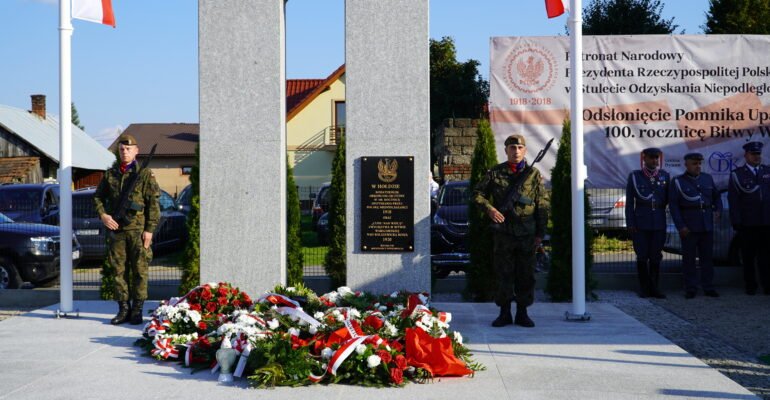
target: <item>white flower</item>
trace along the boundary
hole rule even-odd
[[[317,332],[317,327],[313,325],[310,325],[309,329],[308,329],[310,334],[313,335],[315,335]]]
[[[463,343],[463,338],[460,332],[456,331],[453,332],[454,336],[454,340],[458,343],[462,345]]]
[[[377,307],[379,310],[380,311],[386,311],[387,309],[387,307],[383,305],[379,305],[381,306]]]
[[[324,315],[324,313],[319,311],[315,313],[314,313],[313,317],[318,320],[319,320],[323,319]]]
[[[356,346],[355,350],[357,354],[362,355],[366,350],[366,345],[360,344]]]
[[[340,314],[341,315],[338,315],[336,319],[341,322],[345,320],[345,317],[344,316]]]
[[[300,332],[299,329],[295,328],[289,328],[289,330],[288,331],[291,336],[299,336]]]
[[[332,314],[334,317],[338,317],[342,314],[341,313],[338,309],[334,309],[332,312]]]
[[[367,364],[369,368],[374,368],[381,364],[381,358],[376,355],[372,355],[367,358]]]
[[[349,316],[352,318],[361,318],[361,314],[360,313],[357,309],[353,308],[350,308],[349,311]]]
[[[218,287],[218,283],[213,282],[209,282],[208,285],[212,289],[217,289]]]
[[[420,293],[418,296],[420,300],[423,304],[428,304],[429,298],[426,296]]]
[[[394,298],[398,297],[398,293],[399,292],[395,291],[389,295],[391,296],[389,297]]]
[[[321,355],[323,359],[329,359],[333,356],[334,352],[331,348],[327,347],[321,351]]]
[[[296,288],[294,287],[287,287],[285,290],[288,292],[292,292],[292,293],[296,291]]]
[[[344,296],[349,294],[353,294],[353,291],[348,287],[344,286],[338,288],[337,291],[340,294],[338,295]]]
[[[269,329],[274,330],[278,328],[279,327],[279,323],[277,319],[273,319],[269,321],[268,320],[268,325]]]

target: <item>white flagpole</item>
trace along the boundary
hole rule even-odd
[[[582,7],[581,0],[570,0],[570,7],[568,24],[570,33],[571,105],[571,144],[572,148],[571,163],[572,179],[571,183],[572,203],[572,282],[573,300],[571,314],[567,318],[588,319],[585,304],[585,255],[584,206],[585,184],[587,173],[584,163],[583,122],[582,114],[583,108],[583,95],[582,91],[583,83],[582,52]]]
[[[59,21],[60,57],[59,73],[60,81],[60,119],[59,123],[60,135],[60,160],[58,174],[58,178],[60,190],[60,206],[59,210],[60,224],[60,306],[59,311],[66,314],[73,311],[73,307],[72,234],[72,195],[71,191],[72,179],[71,85],[71,38],[73,29],[71,21],[71,0],[60,0],[60,17]]]

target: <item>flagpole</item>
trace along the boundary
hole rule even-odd
[[[567,312],[567,319],[587,320],[591,317],[586,313],[585,296],[585,219],[584,211],[585,201],[585,181],[587,177],[587,173],[584,163],[583,120],[582,116],[583,104],[582,31],[582,7],[581,0],[570,0],[569,21],[570,43],[571,111],[570,115],[571,123],[571,143],[572,147],[571,162],[572,179],[571,183],[572,203],[572,290],[573,300],[571,312]]]
[[[60,218],[60,308],[57,312],[56,316],[73,312],[73,301],[72,240],[72,161],[71,86],[71,38],[73,29],[71,21],[71,0],[60,0],[59,26],[60,54],[59,74],[60,82],[60,119],[59,123],[60,143],[60,151],[58,177],[60,196],[59,214]]]

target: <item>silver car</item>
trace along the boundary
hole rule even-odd
[[[738,247],[738,238],[731,225],[729,214],[729,205],[727,199],[727,191],[721,191],[721,197],[723,206],[723,210],[720,219],[714,223],[714,238],[713,259],[718,262],[733,265],[738,265],[740,261]],[[667,224],[666,241],[664,245],[664,251],[675,254],[681,254],[682,247],[681,243],[681,239],[677,230],[669,213],[667,213]]]
[[[625,206],[625,202],[626,198],[624,189],[588,189],[588,199],[591,209],[590,214],[587,219],[589,226],[596,230],[601,232],[612,231],[626,231]]]

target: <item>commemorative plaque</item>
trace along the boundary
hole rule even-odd
[[[361,202],[360,206],[361,216],[361,250],[367,252],[414,252],[414,157],[361,157]]]

